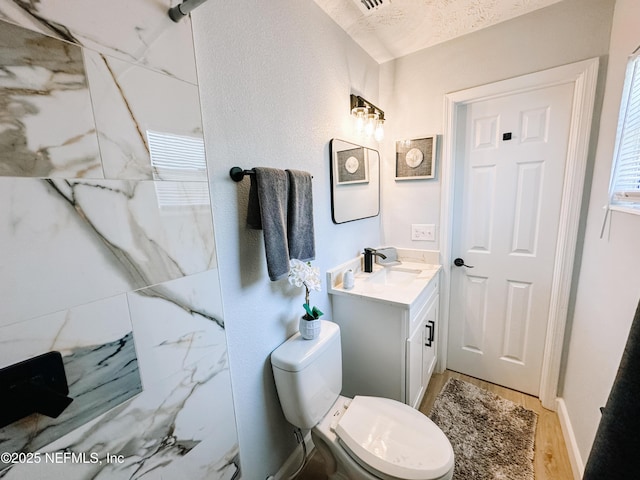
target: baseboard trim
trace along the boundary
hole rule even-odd
[[[298,444],[291,454],[283,464],[276,474],[267,478],[267,480],[284,480],[289,478],[298,468],[302,459],[302,449]],[[310,457],[315,447],[312,441],[310,431],[305,433],[304,439],[307,450],[307,459]]]
[[[573,474],[574,480],[581,480],[584,473],[584,463],[580,454],[565,402],[562,398],[557,398],[557,412],[568,453]]]

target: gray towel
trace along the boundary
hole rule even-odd
[[[636,312],[615,380],[608,398],[585,469],[583,480],[602,480],[606,479],[625,480],[634,480],[640,478],[640,314],[640,304]]]
[[[287,213],[289,193],[289,183],[287,173],[281,169],[254,167],[255,175],[251,175],[247,221],[249,227],[263,230],[267,268],[270,280],[274,281],[287,277],[289,270],[289,251],[287,239]]]
[[[289,253],[289,258],[294,259],[298,259],[305,262],[315,259],[315,249],[312,194],[312,177],[310,173],[296,170],[286,170],[289,178],[289,194],[287,220],[287,234]]]

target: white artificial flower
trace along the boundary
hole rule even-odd
[[[319,268],[311,267],[310,262],[303,262],[297,259],[290,259],[290,269],[288,279],[289,283],[298,287],[305,286],[305,304],[303,305],[306,311],[305,315],[302,318],[309,320],[317,320],[323,313],[316,307],[311,307],[309,303],[309,296],[310,290],[321,291],[320,273]]]
[[[309,270],[307,278],[305,281],[306,286],[310,289],[320,291],[321,289],[320,273],[318,268],[314,267],[310,267],[310,272]]]
[[[303,262],[297,259],[290,259],[290,270],[288,280],[290,284],[299,287],[305,286],[309,290],[321,291],[320,271],[317,267],[313,267],[308,263]]]
[[[305,282],[307,277],[307,273],[308,265],[301,261],[297,259],[291,259],[290,262],[290,270],[288,280],[290,284],[299,287],[303,286]]]

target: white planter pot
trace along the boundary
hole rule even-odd
[[[306,320],[301,316],[299,323],[299,330],[303,338],[307,340],[311,340],[319,336],[321,326],[320,319]]]

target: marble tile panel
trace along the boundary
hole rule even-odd
[[[136,344],[139,363],[141,367],[143,384],[147,387],[198,362],[219,361],[226,361],[226,338],[222,316],[222,305],[218,275],[218,269],[214,269],[206,272],[175,280],[127,294],[132,321],[136,335]]]
[[[207,181],[206,166],[198,88],[193,84],[126,62],[85,49],[86,64],[105,174],[105,178],[116,179],[138,179]]]
[[[5,325],[88,302],[209,270],[216,267],[211,208],[205,182],[144,182],[33,179],[0,177],[0,243],[4,252],[0,259],[0,289],[3,293],[3,301],[0,305],[0,325]],[[172,187],[171,193],[156,188],[157,184]]]
[[[162,472],[162,478],[166,480],[171,479],[181,479],[185,478],[197,480],[219,479],[222,480],[233,480],[239,471],[239,452],[237,446],[226,451],[222,449],[229,447],[222,442],[213,434],[200,443],[186,456],[168,465]],[[218,435],[225,434],[221,428]],[[216,458],[214,462],[210,461],[209,458]]]
[[[138,63],[152,69],[197,84],[191,22],[189,16],[175,24],[166,13],[171,6],[178,4],[178,0],[139,0],[132,2],[125,0],[112,0],[108,2],[88,2],[84,0],[66,0],[62,3],[57,0],[0,0],[0,18],[36,31],[130,62]]]
[[[48,463],[16,465],[4,472],[4,480],[16,480],[44,478],[48,480],[67,479],[92,479],[99,480],[128,479],[166,479],[214,480],[232,478],[238,464],[236,427],[231,395],[229,371],[225,361],[220,358],[205,362],[199,362],[144,390],[142,394],[104,414],[47,446],[41,453],[62,452],[82,454],[88,459],[94,454],[99,458],[98,462],[67,461],[56,464]],[[118,462],[107,462],[107,454],[121,456]]]
[[[88,345],[98,345],[113,341],[124,337],[132,331],[132,324],[130,320],[126,295],[119,295],[84,305],[1,327],[0,342],[0,369],[4,367],[52,350],[57,350],[64,356],[69,356],[79,349]]]
[[[0,328],[0,366],[4,367],[50,351],[58,351],[62,354],[66,377],[69,387],[69,396],[74,401],[56,418],[35,414],[0,429],[0,452],[33,452],[122,403],[142,390],[126,296],[120,295]]]
[[[103,178],[89,90],[80,48],[9,23],[0,22],[0,176],[83,178]]]

